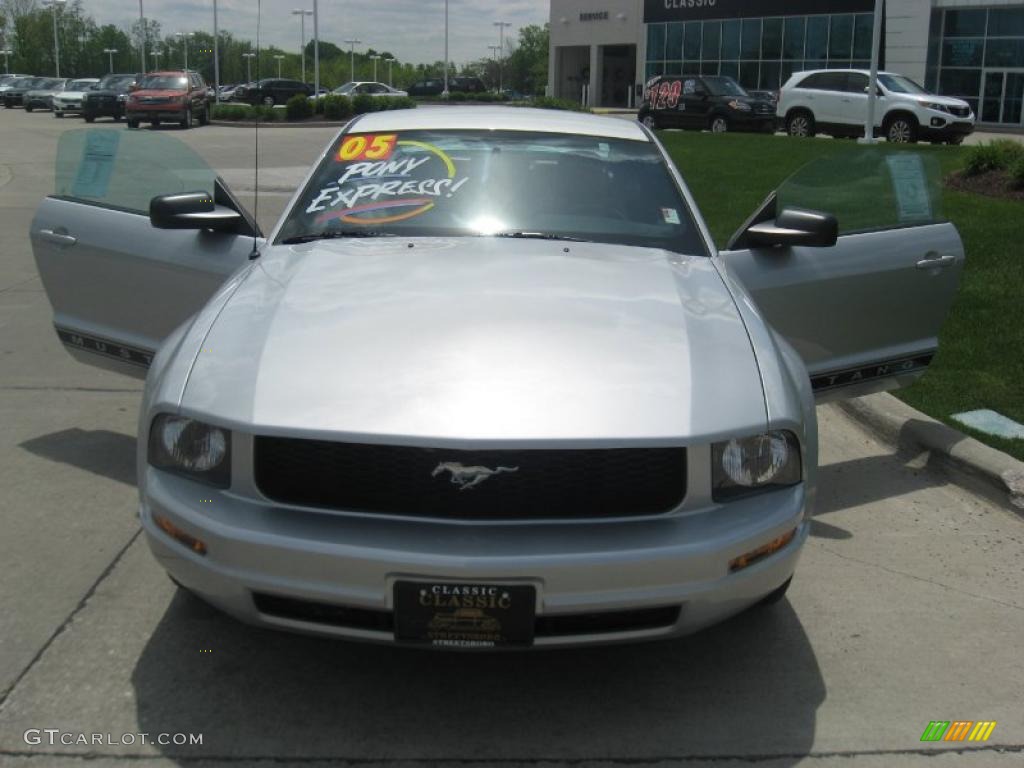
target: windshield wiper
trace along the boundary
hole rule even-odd
[[[565,235],[558,235],[549,233],[529,231],[508,231],[496,233],[492,236],[498,237],[547,240],[579,242],[591,242],[581,238]]]
[[[309,234],[291,237],[281,241],[284,244],[298,244],[327,239],[358,238],[395,237],[393,233],[371,230],[335,230],[314,234]]]

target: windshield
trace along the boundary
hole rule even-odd
[[[393,235],[418,236],[510,236],[581,240],[660,248],[690,254],[707,254],[690,212],[655,145],[647,142],[585,136],[509,131],[448,131],[342,135],[313,175],[284,222],[277,242],[290,242],[319,237]]]
[[[350,82],[336,88],[333,92],[337,94],[346,94],[352,91],[355,87],[357,83]]]
[[[66,86],[66,90],[71,91],[81,91],[90,89],[96,82],[89,80],[73,80]]]
[[[899,75],[878,74],[878,81],[888,90],[892,92],[922,95],[929,95],[928,91],[913,81],[906,77]]]
[[[143,78],[140,84],[140,90],[185,90],[188,86],[188,81],[186,77],[173,75],[151,75]]]
[[[132,76],[118,76],[114,77],[104,77],[98,84],[98,89],[104,90],[107,89],[112,89],[114,90],[126,87],[132,83],[135,78]]]
[[[748,96],[747,92],[734,80],[730,77],[726,76],[706,76],[702,79],[707,86],[711,95],[718,96]]]

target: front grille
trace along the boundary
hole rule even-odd
[[[970,115],[970,108],[968,107],[951,106],[949,109],[950,113],[958,117],[965,118]]]
[[[686,452],[684,448],[651,448],[551,450],[458,450],[361,444],[261,436],[255,438],[255,481],[261,492],[271,500],[288,504],[373,513],[456,519],[577,519],[640,516],[667,512],[681,504],[686,492]],[[482,473],[453,467],[484,468],[494,473],[474,482]]]
[[[678,620],[681,609],[679,605],[650,608],[535,617],[535,637],[560,637],[590,634],[604,634],[672,627]],[[393,633],[393,614],[389,611],[356,608],[254,592],[253,597],[257,610],[264,615],[343,628]]]

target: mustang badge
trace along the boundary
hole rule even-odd
[[[433,478],[444,472],[449,472],[451,476],[450,482],[459,486],[460,491],[471,489],[482,483],[494,475],[505,473],[513,473],[518,471],[519,467],[504,467],[500,466],[495,469],[482,466],[466,466],[457,462],[442,462],[431,472]]]

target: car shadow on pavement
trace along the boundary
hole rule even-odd
[[[162,755],[187,766],[202,758],[254,762],[262,758],[344,761],[423,759],[438,762],[484,760],[676,759],[693,756],[783,756],[775,765],[796,764],[813,744],[817,709],[825,697],[825,685],[809,639],[789,602],[753,610],[692,637],[644,644],[526,653],[456,654],[367,645],[247,627],[179,590],[149,640],[132,674],[140,732],[204,734],[202,746],[160,746]]]
[[[19,446],[31,453],[49,460],[77,467],[86,471],[132,486],[136,485],[136,437],[106,430],[85,430],[78,428],[71,428],[23,441]]]

